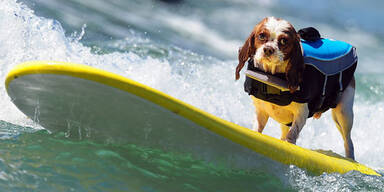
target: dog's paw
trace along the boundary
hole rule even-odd
[[[296,130],[293,130],[291,129],[288,134],[286,138],[286,141],[290,142],[288,143],[296,144],[296,139],[297,141],[298,136],[295,131]]]
[[[295,144],[296,146],[296,139],[293,139],[287,138],[286,141],[292,144]]]

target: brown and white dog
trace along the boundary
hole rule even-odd
[[[268,73],[274,74],[277,73],[285,73],[286,79],[291,93],[295,92],[300,84],[303,80],[304,64],[303,55],[299,35],[291,24],[285,20],[272,17],[268,17],[263,19],[260,23],[256,25],[240,50],[238,55],[239,63],[236,69],[236,81],[240,76],[240,72],[244,65],[249,59],[253,59],[255,67]],[[256,98],[251,96],[256,109],[256,115],[253,129],[261,133],[270,117],[280,123],[282,133],[281,139],[289,142],[295,144],[300,132],[305,124],[309,111],[307,103],[301,103],[293,102],[286,106],[280,106]],[[353,107],[355,87],[354,78],[349,84],[340,97],[336,107],[332,109],[332,116],[335,123],[343,138],[346,157],[354,159],[354,150],[351,138],[351,132],[353,121]],[[313,118],[320,118],[321,113],[315,113]],[[288,127],[286,124],[292,122],[292,126]]]

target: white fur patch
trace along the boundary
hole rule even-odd
[[[266,23],[265,24],[266,29],[270,32],[270,39],[268,40],[276,40],[277,37],[285,31],[289,29],[291,26],[288,21],[282,20],[277,20],[276,18],[272,17],[268,17],[268,19]]]

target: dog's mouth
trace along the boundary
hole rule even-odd
[[[269,55],[271,56],[262,57],[258,59],[259,58],[255,58],[254,61],[254,66],[259,69],[265,72],[273,74],[278,73],[282,73],[285,71],[285,67],[284,67],[286,63],[282,58],[277,55]]]

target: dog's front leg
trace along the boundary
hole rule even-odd
[[[293,102],[292,104],[293,120],[292,126],[289,131],[287,137],[287,141],[293,144],[295,144],[300,132],[305,124],[307,118],[309,113],[309,111],[307,103],[302,104],[300,103],[295,103]]]
[[[269,118],[268,114],[263,110],[256,108],[255,120],[254,121],[253,126],[253,130],[255,131],[257,130],[260,134],[263,131]],[[258,107],[260,106],[255,106]]]
[[[263,103],[265,103],[253,96],[251,96],[251,98],[255,107],[255,118],[254,118],[252,130],[257,131],[260,133],[262,133],[269,118],[269,117],[268,113],[264,110],[265,107]]]

